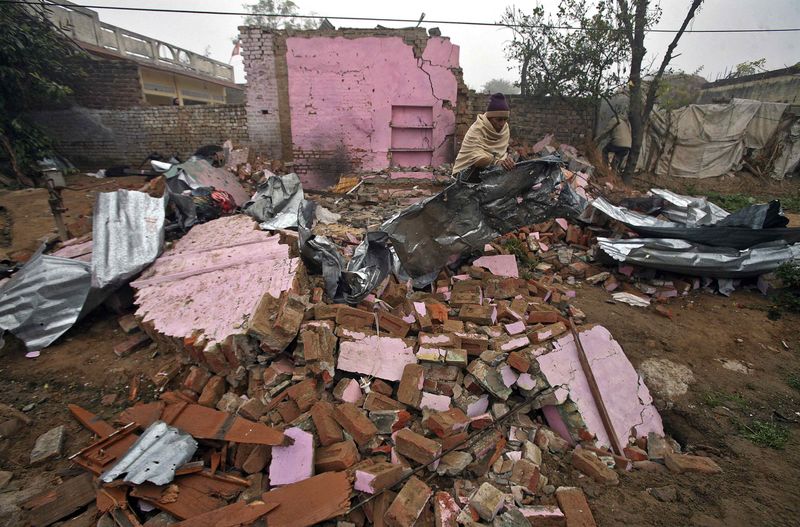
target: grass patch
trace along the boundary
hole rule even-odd
[[[704,393],[702,397],[703,403],[710,407],[725,406],[732,406],[741,409],[748,408],[748,401],[741,394],[728,394],[721,392],[712,390]]]
[[[526,243],[514,237],[510,237],[505,239],[501,242],[503,246],[508,252],[516,257],[519,266],[520,276],[524,278],[528,277],[533,278],[533,270],[539,262],[536,258],[532,258],[528,256],[528,251]]]
[[[776,269],[775,274],[783,284],[783,288],[777,291],[773,298],[774,304],[769,308],[768,317],[773,320],[777,320],[785,313],[800,313],[800,264],[790,262],[786,262]]]
[[[800,391],[800,373],[793,373],[788,376],[787,380],[787,384],[792,388],[796,390]]]
[[[749,425],[740,425],[740,432],[742,436],[759,446],[782,450],[788,441],[790,434],[788,429],[770,422],[755,420]]]
[[[708,192],[706,198],[729,212],[733,212],[748,206],[758,203],[758,201],[755,197],[742,194],[736,194],[724,195],[717,192]]]

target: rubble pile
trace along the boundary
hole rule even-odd
[[[665,434],[648,390],[610,333],[601,326],[583,323],[573,335],[571,325],[586,318],[570,301],[575,295],[574,283],[592,272],[584,261],[593,234],[556,220],[524,228],[492,243],[482,257],[455,270],[443,270],[427,292],[416,290],[390,276],[358,306],[326,303],[320,277],[308,277],[297,257],[294,233],[274,235],[257,230],[255,221],[241,214],[198,225],[161,256],[135,283],[139,334],[129,315],[121,320],[133,336],[148,335],[176,358],[151,378],[159,397],[124,409],[113,425],[74,405],[69,411],[99,438],[70,458],[99,481],[97,490],[85,475],[66,480],[54,492],[77,497],[54,505],[32,497],[28,512],[41,526],[68,516],[89,501],[96,501],[99,514],[113,525],[305,525],[327,522],[339,525],[594,525],[590,509],[578,482],[590,479],[598,485],[615,485],[630,470],[718,472],[719,468],[711,459],[684,454]],[[574,335],[579,337],[617,437],[610,438],[580,359]],[[521,272],[509,247],[512,238],[542,262]],[[49,438],[42,442],[54,451],[62,447]]]

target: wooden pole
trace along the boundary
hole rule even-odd
[[[580,363],[587,380],[597,408],[604,426],[604,428],[610,440],[612,448],[617,455],[624,457],[623,448],[619,440],[605,406],[598,386],[584,349],[582,345],[572,317],[569,318],[570,329],[575,342]]]

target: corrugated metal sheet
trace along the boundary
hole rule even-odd
[[[70,328],[78,319],[91,287],[91,266],[86,262],[46,255],[38,253],[25,266],[0,288],[0,329],[11,332],[25,343],[29,350],[40,350],[49,345]]]
[[[174,479],[176,469],[191,459],[197,449],[198,444],[192,436],[161,421],[154,421],[145,431],[118,462],[101,476],[102,482],[109,483],[125,474],[124,481],[135,484],[140,484],[147,481],[157,485],[167,484]]]

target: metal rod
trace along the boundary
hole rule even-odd
[[[604,426],[606,433],[609,437],[612,447],[617,455],[624,457],[623,450],[603,401],[601,394],[578,333],[575,326],[573,318],[570,315],[569,320],[570,329],[575,342],[580,363],[589,385],[594,400]]]

